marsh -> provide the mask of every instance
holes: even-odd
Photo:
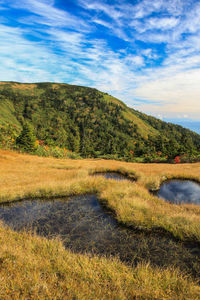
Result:
[[[176,266],[198,278],[200,275],[200,252],[199,248],[188,248],[182,242],[178,242],[168,237],[161,234],[143,233],[133,229],[128,228],[119,224],[109,211],[99,202],[96,195],[83,195],[64,199],[48,200],[28,200],[0,206],[0,219],[14,230],[30,230],[34,231],[38,234],[50,238],[60,237],[66,247],[77,253],[88,253],[97,254],[105,256],[117,256],[123,261],[133,265],[143,261],[148,262],[155,266]]]

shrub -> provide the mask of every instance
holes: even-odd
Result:
[[[177,155],[174,159],[175,164],[176,163],[180,163],[181,161],[180,162],[180,157],[178,156]]]

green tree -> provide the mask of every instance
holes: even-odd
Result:
[[[184,134],[182,137],[181,142],[181,146],[180,151],[181,149],[181,154],[182,154],[186,153],[191,154],[193,153],[195,149],[194,148],[194,144],[191,137],[190,138],[189,134]]]
[[[23,126],[22,130],[16,141],[16,144],[21,148],[26,151],[31,152],[33,152],[34,151],[36,147],[35,142],[36,142],[36,138],[33,131],[33,128],[30,123],[26,122],[25,122]]]
[[[71,129],[71,131],[68,137],[69,150],[73,151],[78,153],[80,149],[80,136],[78,127],[74,127],[76,128]]]

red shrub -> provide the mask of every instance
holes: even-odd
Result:
[[[178,156],[177,155],[174,159],[175,164],[176,163],[180,163],[181,161],[180,162],[180,157]]]

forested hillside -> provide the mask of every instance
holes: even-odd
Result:
[[[167,123],[139,112],[127,107],[124,103],[109,95],[92,88],[64,84],[46,83],[25,84],[12,82],[0,82],[0,143],[7,146],[15,144],[16,140],[22,129],[24,122],[28,121],[33,126],[35,135],[37,140],[48,146],[56,146],[70,150],[79,153],[84,157],[112,156],[130,159],[137,157],[144,157],[165,156],[173,158],[177,155],[186,154],[197,154],[200,148],[200,135],[193,132],[180,126]]]

